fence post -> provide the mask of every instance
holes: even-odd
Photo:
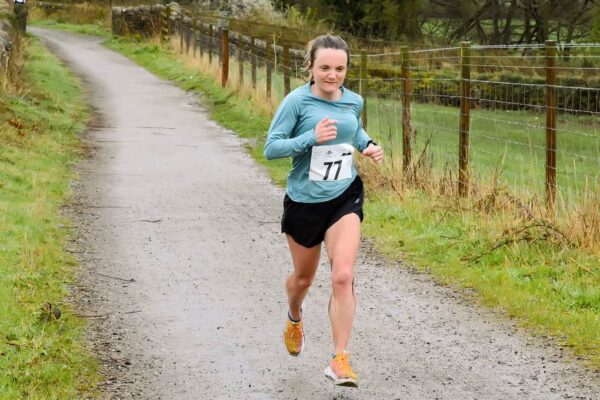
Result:
[[[196,16],[194,15],[191,23],[192,41],[192,47],[193,51],[192,55],[195,59],[196,55],[197,47],[197,27]]]
[[[272,48],[269,42],[267,40],[266,43],[266,92],[267,98],[271,99],[271,84],[272,79],[271,75],[272,73],[272,67],[271,52]]]
[[[557,46],[555,41],[549,40],[545,42],[546,68],[546,163],[546,202],[548,210],[553,213],[556,197],[556,164],[557,136],[557,112],[558,96],[556,88],[557,80],[556,68]]]
[[[238,52],[239,74],[239,85],[240,89],[243,86],[244,78],[244,45],[243,35],[239,33],[238,38]]]
[[[215,35],[216,40],[215,41],[215,48],[216,46],[215,52],[218,58],[218,62],[221,67],[223,59],[222,54],[222,34],[223,28],[219,26],[218,25]]]
[[[180,44],[180,54],[183,54],[184,37],[183,20],[183,14],[180,14],[179,19],[178,28],[179,26]]]
[[[192,27],[184,23],[185,35],[185,41],[186,51],[186,55],[189,55],[189,52],[193,31]]]
[[[196,55],[198,43],[198,37],[197,30],[194,25],[192,29],[193,35],[193,58],[196,58]]]
[[[213,35],[214,33],[212,24],[209,24],[208,37],[208,49],[209,65],[212,65],[213,42]]]
[[[362,112],[362,117],[363,127],[367,130],[367,95],[368,91],[367,72],[367,53],[365,50],[361,50],[360,65],[359,93],[364,100],[364,104]]]
[[[203,58],[204,53],[203,44],[203,38],[204,34],[203,31],[203,26],[202,21],[198,27],[198,44],[199,58]]]
[[[460,92],[460,125],[459,148],[459,175],[458,190],[461,197],[467,196],[469,187],[469,173],[468,169],[469,159],[469,139],[470,117],[470,42],[461,42],[461,69]]]
[[[160,15],[160,22],[161,28],[160,27],[161,42],[166,43],[169,39],[170,32],[169,27],[169,20],[170,10],[169,6],[165,6],[161,12]]]
[[[409,52],[407,46],[401,46],[401,66],[402,88],[402,119],[403,141],[403,172],[406,174],[410,165],[412,157],[411,141],[412,137],[412,131],[410,123],[410,114],[411,90],[409,68]]]
[[[289,46],[284,44],[283,49],[283,74],[284,92],[284,96],[285,96],[290,93],[291,90],[290,85],[290,68],[289,50]]]
[[[187,40],[185,44],[185,54],[189,56],[190,54],[190,47],[192,47],[192,40],[194,37],[194,23],[190,21],[190,25],[187,26],[186,34],[185,37]]]
[[[256,60],[256,51],[255,38],[251,36],[250,41],[250,49],[251,63],[251,67],[252,85],[254,89],[256,89],[257,79],[257,74],[256,67],[257,69]]]
[[[158,31],[157,33],[161,42],[164,42],[164,37],[163,33],[164,25],[164,9],[159,9],[158,14],[158,22],[157,20],[158,27]],[[114,21],[113,23],[113,32],[115,28],[115,26]],[[115,14],[113,11],[113,22]]]
[[[221,54],[222,66],[221,83],[222,87],[226,86],[228,78],[229,66],[229,32],[227,28],[221,28]]]

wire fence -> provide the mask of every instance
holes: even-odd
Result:
[[[462,197],[488,183],[504,186],[522,199],[543,198],[552,210],[558,200],[567,206],[599,194],[600,181],[600,44],[560,44],[550,41],[541,45],[503,46],[472,46],[463,42],[461,46],[433,49],[410,49],[404,46],[397,51],[370,52],[353,50],[346,86],[362,95],[365,101],[362,119],[371,136],[386,146],[406,179],[410,179],[417,167],[429,169],[436,176],[448,176],[456,183],[457,191]],[[237,86],[249,84],[277,102],[302,83],[305,72],[303,68],[304,51],[293,47],[282,35],[266,34],[253,36],[229,30],[226,22],[195,16],[178,15],[173,17],[165,7],[156,24],[165,37],[173,34],[180,39],[180,52],[203,57],[220,66],[223,86],[235,74]]]
[[[360,93],[367,102],[362,118],[371,135],[402,156],[403,173],[408,173],[417,161],[431,169],[438,175],[448,174],[455,178],[459,194],[466,195],[476,186],[492,182],[509,187],[513,193],[523,196],[544,198],[551,208],[557,200],[567,204],[575,203],[585,196],[596,193],[600,185],[600,55],[600,45],[594,44],[564,46],[549,42],[544,45],[520,46],[470,46],[464,43],[461,47],[393,52],[377,54],[356,54],[352,56],[352,72],[345,81],[349,88]],[[238,85],[251,78],[252,86],[264,85],[267,96],[277,95],[280,99],[303,81],[303,51],[268,42],[265,38],[255,38],[228,32],[228,57],[235,57],[239,70]],[[217,57],[222,66],[225,28],[198,24],[194,27],[182,18],[174,29],[181,39],[181,52],[188,52],[196,47]],[[264,68],[264,80],[259,83],[255,69]],[[282,83],[273,87],[275,75]],[[226,83],[228,75],[222,75],[222,84]]]

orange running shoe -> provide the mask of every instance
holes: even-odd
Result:
[[[331,361],[329,366],[324,371],[326,377],[332,379],[335,385],[351,387],[358,387],[358,377],[356,373],[354,373],[350,365],[349,359],[350,355],[345,350],[344,352],[337,354]]]
[[[283,337],[285,346],[289,354],[293,356],[298,356],[302,351],[304,347],[303,321],[296,322],[292,322],[289,318],[287,321],[286,327],[283,333]]]

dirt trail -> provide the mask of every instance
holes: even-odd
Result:
[[[600,376],[576,365],[560,350],[515,328],[512,323],[490,311],[471,305],[447,288],[435,285],[428,277],[396,264],[387,264],[364,243],[356,269],[358,309],[351,346],[355,368],[362,378],[359,390],[335,388],[321,375],[332,347],[326,310],[329,293],[329,269],[324,259],[306,305],[305,325],[308,344],[302,357],[292,358],[285,353],[280,336],[286,313],[283,282],[291,264],[283,236],[278,232],[283,190],[272,186],[265,172],[251,160],[238,137],[208,119],[205,109],[190,95],[101,46],[99,39],[31,28],[89,84],[90,99],[100,118],[86,136],[91,155],[79,164],[75,221],[83,269],[80,298],[91,318],[90,342],[104,364],[109,379],[103,387],[105,398],[186,399],[599,399]]]

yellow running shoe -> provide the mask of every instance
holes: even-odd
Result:
[[[350,365],[349,359],[350,355],[345,350],[344,352],[337,354],[331,361],[329,366],[324,371],[326,377],[332,379],[335,385],[351,387],[358,387],[358,377],[356,373],[354,373]]]
[[[302,351],[304,347],[304,343],[303,322],[301,321],[297,322],[293,322],[288,319],[285,329],[283,333],[283,337],[285,346],[290,355],[294,356],[298,356]]]

